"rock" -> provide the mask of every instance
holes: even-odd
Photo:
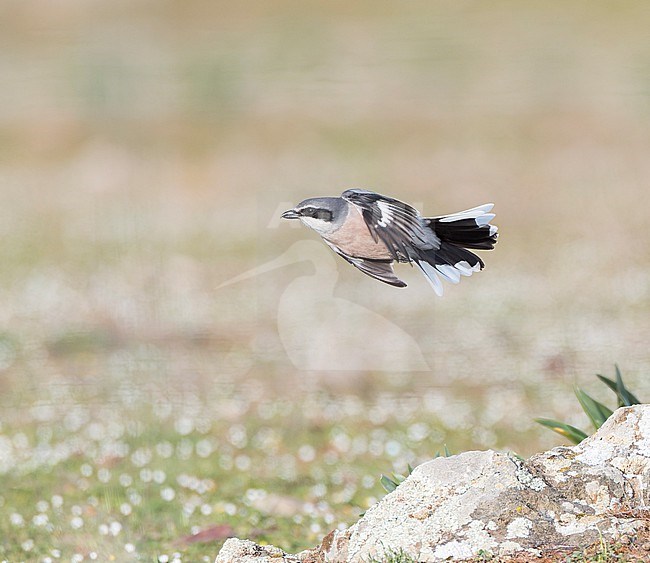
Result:
[[[236,538],[231,538],[225,542],[216,559],[215,563],[285,563],[297,563],[301,561],[297,557],[288,555],[280,549],[273,546],[260,546],[249,540],[243,540]]]
[[[506,555],[526,551],[534,558],[541,550],[562,547],[568,548],[593,544],[602,537],[608,540],[633,537],[645,525],[641,514],[648,502],[650,479],[650,405],[638,405],[617,410],[596,434],[574,447],[558,447],[524,461],[512,455],[490,451],[465,453],[447,458],[437,458],[421,465],[394,491],[368,510],[358,522],[346,530],[331,532],[316,549],[291,556],[276,548],[257,546],[251,542],[229,539],[217,557],[217,563],[279,561],[308,563],[314,561],[353,562],[382,557],[386,552],[403,550],[418,561],[430,562],[467,559],[482,554]]]

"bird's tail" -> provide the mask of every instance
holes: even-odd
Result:
[[[420,252],[420,259],[416,261],[438,296],[443,294],[443,288],[440,278],[455,284],[460,281],[461,276],[470,276],[474,272],[483,269],[484,263],[479,257],[468,249],[483,250],[492,250],[497,241],[498,229],[489,223],[495,216],[491,211],[494,204],[485,204],[480,206],[457,213],[440,217],[426,218],[425,220],[441,241],[440,248]]]

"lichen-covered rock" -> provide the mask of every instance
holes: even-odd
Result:
[[[249,540],[243,540],[236,538],[231,538],[225,542],[216,559],[215,563],[299,563],[300,559],[295,556],[288,555],[280,549],[273,546],[260,546]]]
[[[438,458],[421,465],[395,490],[370,509],[357,523],[345,530],[331,532],[317,549],[290,557],[279,550],[273,556],[251,542],[237,544],[242,554],[236,557],[230,554],[239,540],[228,540],[217,558],[218,563],[256,561],[306,561],[356,562],[381,557],[384,553],[401,549],[419,561],[431,562],[472,558],[480,552],[504,555],[525,550],[532,552],[557,546],[575,546],[591,544],[601,537],[609,539],[634,535],[641,522],[638,512],[649,504],[650,466],[650,404],[618,409],[596,434],[574,447],[561,447],[536,455],[525,461],[511,455],[490,451],[465,453],[447,458]]]

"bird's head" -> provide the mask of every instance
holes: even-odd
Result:
[[[282,213],[282,218],[289,219],[298,219],[304,224],[322,235],[329,233],[337,229],[345,218],[348,211],[347,202],[338,197],[319,197],[307,199],[301,202],[293,208]]]

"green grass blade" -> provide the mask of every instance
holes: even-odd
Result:
[[[452,455],[446,444],[444,444],[444,449],[445,457],[450,457]]]
[[[534,420],[540,424],[569,439],[575,444],[579,443],[587,437],[586,433],[579,429],[570,425],[550,419],[538,418]]]
[[[629,406],[642,403],[637,397],[626,388],[623,382],[620,370],[617,365],[615,365],[616,373],[616,381],[600,374],[596,374],[598,378],[610,388],[617,395],[619,407],[624,406]]]
[[[396,489],[399,484],[388,477],[386,475],[382,475],[380,479],[380,482],[383,487],[388,493],[392,492]]]
[[[406,477],[400,474],[392,474],[392,478],[382,474],[380,480],[380,482],[384,488],[387,492],[391,492],[397,488],[406,478]]]
[[[613,380],[607,377],[600,374],[595,375],[610,389],[616,394],[618,401],[618,407],[626,406],[624,400],[619,393],[617,386],[617,383]]]
[[[591,397],[578,387],[575,388],[575,393],[584,411],[590,419],[596,430],[602,426],[602,425],[612,413],[612,411],[604,405]]]
[[[621,373],[619,368],[617,364],[615,364],[617,393],[623,402],[625,406],[630,406],[636,404],[641,404],[641,401],[625,387],[623,382]]]

